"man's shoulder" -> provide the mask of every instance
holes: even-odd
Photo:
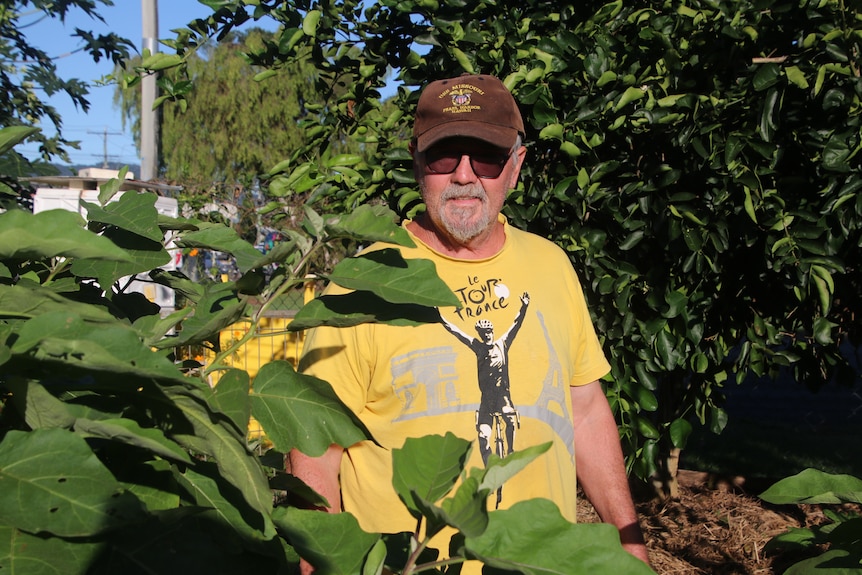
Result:
[[[509,226],[508,231],[511,240],[514,245],[539,253],[543,253],[552,254],[556,256],[562,256],[568,259],[567,255],[563,249],[555,243],[548,239],[532,232]]]

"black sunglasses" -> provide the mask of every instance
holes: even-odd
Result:
[[[495,179],[499,177],[510,157],[509,153],[469,153],[455,150],[431,149],[425,152],[425,164],[427,172],[435,174],[451,174],[456,170],[463,156],[468,155],[472,170],[479,178],[488,179]]]

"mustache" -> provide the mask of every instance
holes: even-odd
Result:
[[[443,201],[451,199],[464,198],[472,198],[481,199],[483,202],[487,200],[487,194],[480,184],[469,184],[463,185],[450,183],[442,192],[440,198]]]

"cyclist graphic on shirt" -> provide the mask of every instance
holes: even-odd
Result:
[[[506,420],[505,439],[505,455],[513,453],[515,429],[518,424],[518,414],[511,400],[508,364],[508,351],[523,322],[530,299],[527,292],[520,296],[521,306],[511,326],[501,337],[495,339],[493,324],[487,319],[479,320],[475,325],[479,338],[471,337],[441,316],[444,327],[477,355],[478,382],[481,395],[480,404],[476,414],[476,425],[479,441],[480,452],[485,466],[492,450],[491,439],[495,416]]]

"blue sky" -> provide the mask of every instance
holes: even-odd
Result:
[[[58,110],[63,121],[63,132],[67,139],[80,140],[81,150],[68,150],[72,163],[101,167],[105,156],[105,143],[109,161],[137,165],[140,160],[131,132],[123,129],[120,111],[113,104],[114,86],[96,86],[97,81],[113,71],[112,63],[103,59],[97,65],[85,52],[71,53],[81,46],[81,41],[72,35],[76,27],[98,34],[113,32],[132,41],[140,52],[142,41],[142,9],[140,0],[113,0],[114,6],[97,5],[97,10],[106,23],[90,18],[76,9],[69,14],[64,24],[52,18],[41,19],[42,13],[35,13],[21,19],[21,25],[28,25],[26,33],[29,40],[55,59],[59,75],[64,78],[77,78],[91,85],[88,98],[91,104],[88,114],[76,109],[67,96],[59,94],[46,99]],[[212,13],[211,9],[197,0],[158,0],[159,38],[171,37],[170,29],[183,27],[192,20]],[[15,149],[27,157],[38,156],[38,145],[29,143],[19,146]],[[53,126],[41,126],[49,133],[53,133]]]

